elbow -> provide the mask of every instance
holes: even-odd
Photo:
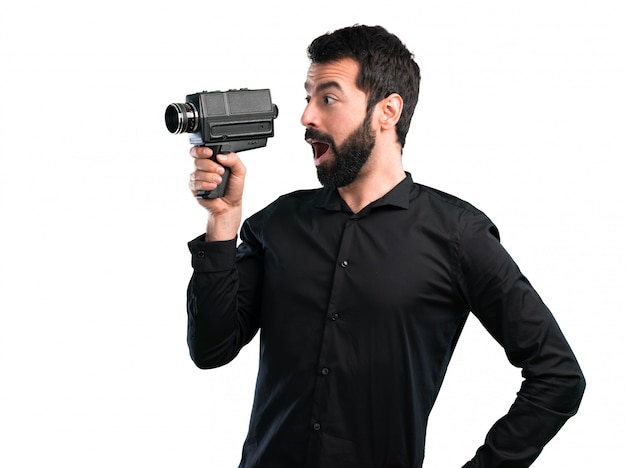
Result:
[[[586,379],[579,364],[575,358],[571,358],[567,371],[562,372],[560,378],[562,390],[561,389],[563,405],[563,410],[573,415],[576,414],[580,406],[586,387]]]
[[[586,387],[586,380],[579,366],[577,364],[573,366],[568,366],[567,370],[561,368],[558,372],[554,367],[550,372],[532,375],[526,375],[526,379],[523,385],[519,395],[536,405],[567,417],[573,416],[578,412]]]
[[[217,368],[225,365],[232,361],[236,357],[237,353],[233,353],[230,348],[218,347],[207,347],[207,346],[197,342],[197,340],[188,340],[189,353],[192,361],[198,368],[204,370]]]
[[[214,361],[214,357],[205,349],[200,348],[193,345],[193,343],[189,343],[189,354],[192,361],[197,368],[204,370],[215,368],[220,366]]]
[[[553,381],[554,388],[557,389],[552,399],[552,404],[554,409],[563,413],[567,414],[571,417],[577,413],[582,401],[583,396],[586,388],[586,380],[581,370],[578,367],[566,375],[559,377],[557,381]]]
[[[575,412],[577,411],[582,401],[583,396],[586,389],[586,379],[581,371],[579,370],[578,374],[572,378],[572,383],[571,390],[573,397],[575,405]]]
[[[206,360],[200,355],[196,353],[191,349],[190,350],[190,357],[192,361],[198,369],[204,370],[211,369],[215,367],[210,362]]]

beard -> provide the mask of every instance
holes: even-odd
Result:
[[[361,125],[351,133],[341,145],[337,146],[332,136],[314,129],[307,129],[305,133],[305,139],[311,138],[328,144],[334,155],[334,159],[325,161],[317,167],[317,174],[319,182],[325,187],[335,188],[347,186],[355,180],[363,167],[369,159],[376,140],[375,135],[371,128],[372,111],[368,111]]]

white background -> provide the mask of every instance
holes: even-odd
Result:
[[[0,26],[0,467],[236,467],[247,428],[259,350],[256,338],[232,364],[218,370],[200,371],[190,362],[186,345],[185,290],[191,271],[186,242],[204,230],[205,214],[186,189],[192,167],[187,136],[167,133],[163,120],[164,107],[192,92],[234,88],[269,88],[280,110],[275,136],[265,148],[241,155],[249,168],[245,207],[247,216],[287,191],[318,186],[299,118],[304,105],[305,47],[319,34],[354,23],[381,24],[399,36],[415,54],[423,75],[421,94],[403,160],[416,180],[462,197],[485,211],[500,228],[503,243],[553,311],[579,359],[589,383],[579,414],[568,422],[534,465],[539,468],[621,466],[623,437],[625,202],[623,165],[626,98],[625,9],[622,1],[473,1],[360,2],[210,1],[24,1],[2,7]],[[493,422],[507,411],[521,382],[519,371],[508,365],[503,353],[472,317],[459,344],[429,424],[425,468],[458,467],[471,457]]]

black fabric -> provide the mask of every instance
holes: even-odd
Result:
[[[497,228],[480,210],[457,198],[418,184],[408,177],[382,198],[354,215],[335,190],[319,189],[287,194],[244,222],[240,241],[206,243],[202,236],[189,243],[194,271],[188,290],[188,342],[192,359],[202,369],[228,364],[260,329],[260,357],[258,378],[248,437],[244,444],[241,468],[284,468],[305,467],[358,468],[422,467],[426,424],[462,328],[471,310],[502,347],[511,363],[522,369],[523,383],[509,413],[497,421],[467,467],[528,467],[567,419],[576,413],[586,383],[578,364],[550,311],[501,245]]]

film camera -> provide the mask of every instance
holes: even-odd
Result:
[[[172,103],[165,109],[165,123],[168,130],[173,134],[190,133],[189,140],[192,145],[209,147],[214,151],[213,161],[218,153],[239,152],[266,146],[268,138],[274,135],[273,121],[278,115],[278,107],[272,103],[269,89],[250,90],[245,88],[236,90],[204,92],[187,95],[185,103]],[[214,191],[198,191],[197,198],[208,199],[223,197],[230,171],[227,167],[222,182]]]

